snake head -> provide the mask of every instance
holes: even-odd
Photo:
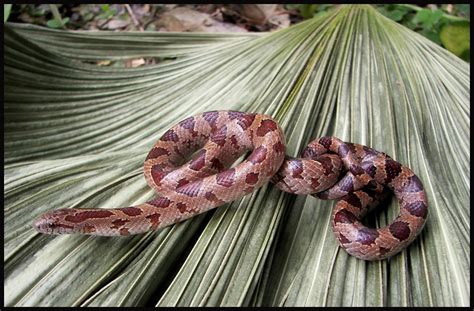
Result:
[[[74,227],[70,225],[66,224],[62,221],[64,215],[70,213],[71,209],[61,209],[43,214],[38,218],[33,221],[33,226],[35,230],[41,233],[46,234],[64,234],[73,233],[76,231]]]

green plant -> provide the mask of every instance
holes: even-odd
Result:
[[[422,8],[414,5],[396,4],[391,4],[387,5],[379,5],[378,10],[387,17],[404,25],[428,38],[434,42],[445,47],[456,55],[469,62],[470,47],[469,32],[470,26],[470,22],[466,19],[447,14],[444,7],[436,9],[432,9]],[[454,7],[457,9],[456,13],[461,14],[460,12],[466,12],[466,7]],[[467,6],[467,11],[470,9]]]
[[[58,5],[52,4],[49,5],[54,18],[47,21],[46,25],[51,28],[65,28],[65,26],[69,20],[69,18],[67,17],[63,19],[60,14],[58,9]]]
[[[287,4],[286,7],[290,9],[295,9],[299,11],[301,15],[304,19],[307,19],[320,16],[323,15],[329,11],[329,10],[334,8],[335,6],[331,4]]]
[[[10,23],[5,24],[4,86],[5,95],[4,240],[4,303],[8,306],[454,306],[469,306],[470,233],[470,150],[469,65],[436,44],[385,17],[368,5],[342,6],[321,16],[273,33],[265,34],[132,33],[70,32]],[[340,250],[330,228],[332,202],[286,194],[268,185],[246,197],[195,218],[153,233],[125,238],[101,238],[82,236],[48,236],[36,234],[30,222],[44,211],[62,207],[119,207],[146,201],[154,195],[145,182],[141,170],[145,156],[152,145],[170,125],[194,113],[215,109],[229,109],[264,112],[277,118],[286,135],[288,155],[296,156],[312,138],[330,134],[384,151],[413,169],[424,183],[430,205],[427,225],[418,239],[407,250],[385,262],[363,262]],[[176,57],[168,63],[129,69],[92,66],[83,61],[127,59],[138,57]],[[369,225],[385,226],[398,212],[394,200],[388,209],[367,217]]]
[[[112,7],[108,4],[103,4],[105,5],[101,5],[101,12],[96,18],[100,20],[106,20],[113,16],[117,14],[117,9],[114,7]]]

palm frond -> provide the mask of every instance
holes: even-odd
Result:
[[[469,207],[470,153],[469,65],[432,42],[382,16],[369,5],[351,5],[280,31],[261,35],[246,34],[132,33],[111,34],[53,31],[37,27],[6,24],[4,36],[5,106],[5,240],[4,245],[5,305],[10,306],[463,306],[469,305],[470,240]],[[190,115],[213,109],[230,109],[273,114],[285,131],[288,155],[296,156],[312,138],[329,135],[382,150],[413,169],[424,183],[430,205],[428,223],[420,236],[407,250],[385,262],[365,262],[350,256],[339,248],[330,228],[331,202],[286,194],[269,185],[241,199],[200,216],[159,231],[127,238],[103,238],[79,236],[44,236],[33,231],[30,221],[47,210],[63,207],[118,207],[141,203],[153,196],[140,171],[148,150],[168,127]],[[114,68],[94,66],[79,60],[120,59],[134,57],[174,57],[171,61],[138,68]],[[399,213],[395,199],[388,209],[369,216],[368,225],[385,226]]]

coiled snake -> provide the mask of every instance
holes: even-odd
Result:
[[[36,219],[33,224],[34,228],[41,233],[54,234],[76,233],[93,235],[110,236],[137,234],[161,228],[184,220],[241,197],[255,190],[270,180],[281,190],[298,194],[310,194],[322,199],[339,199],[332,214],[332,227],[341,246],[352,255],[365,260],[377,260],[392,256],[410,244],[424,227],[427,215],[427,202],[421,181],[410,169],[395,161],[386,154],[358,144],[346,143],[334,137],[323,137],[312,141],[303,152],[302,158],[292,158],[285,155],[284,135],[278,124],[270,117],[262,114],[231,111],[210,111],[187,118],[169,129],[155,144],[145,160],[144,172],[147,183],[162,196],[136,206],[111,209],[61,209],[48,212]],[[364,226],[360,220],[368,211],[379,203],[387,192],[386,188],[391,189],[400,202],[400,215],[386,227],[375,229]],[[235,167],[229,167],[246,151],[252,151],[246,159]],[[184,160],[196,150],[195,155],[183,165]]]

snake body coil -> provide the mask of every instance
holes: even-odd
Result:
[[[162,196],[137,206],[112,209],[60,209],[45,213],[33,222],[33,226],[39,232],[49,234],[75,233],[108,236],[136,234],[158,229],[179,222],[246,195],[271,180],[281,190],[298,194],[311,194],[322,199],[339,199],[332,216],[332,226],[341,246],[354,256],[367,260],[381,259],[394,255],[412,242],[424,226],[427,215],[427,203],[422,183],[410,169],[395,161],[385,154],[361,145],[346,143],[334,137],[325,137],[312,141],[304,150],[302,158],[285,157],[284,135],[278,124],[270,117],[262,114],[231,111],[211,111],[187,118],[168,130],[151,149],[145,161],[144,172],[147,183]],[[400,201],[400,214],[391,224],[383,228],[374,229],[364,226],[360,221],[366,212],[378,204],[386,194],[385,188],[391,189]],[[237,166],[229,168],[241,155],[250,150],[250,155]],[[183,164],[186,157],[196,151],[192,159]]]

